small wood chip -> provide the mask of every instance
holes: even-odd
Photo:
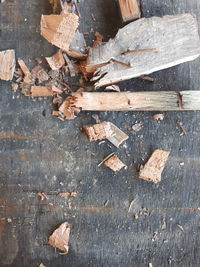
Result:
[[[159,183],[157,182],[161,181],[161,175],[164,168],[167,160],[169,156],[170,152],[158,149],[154,151],[150,158],[147,162],[144,167],[140,169],[139,176],[140,179],[145,179],[143,180],[150,181],[155,183]]]
[[[75,197],[77,194],[77,192],[64,192],[60,193],[56,196],[63,197],[70,197],[68,196],[72,197]]]
[[[37,82],[41,83],[48,80],[49,78],[49,76],[45,70],[39,65],[35,66],[31,71],[31,75],[33,79],[39,81]]]
[[[68,51],[69,49],[70,44],[75,34],[76,30],[78,26],[78,16],[72,13],[66,13],[68,14],[54,15],[42,15],[41,20],[41,35],[51,43],[56,46],[64,50],[64,51]]]
[[[64,254],[67,254],[69,249],[68,243],[69,241],[71,225],[67,222],[66,222],[62,224],[61,224],[53,233],[49,238],[48,244],[54,247],[54,248],[58,248],[60,250],[64,252]]]
[[[31,86],[31,91],[30,93],[32,97],[45,97],[52,96],[53,94],[52,89],[51,87],[43,86]]]
[[[31,84],[32,83],[32,79],[30,70],[29,69],[26,65],[24,61],[22,59],[18,59],[18,63],[24,75],[24,82],[28,84]]]
[[[59,70],[65,63],[65,61],[62,53],[60,49],[57,53],[50,57],[45,57],[45,58],[47,61],[49,65],[52,70]]]
[[[47,267],[42,263],[38,266],[41,267]]]
[[[15,50],[10,49],[8,50],[0,51],[0,79],[8,81],[8,80],[12,80],[15,70],[15,63],[16,65],[15,58]]]
[[[108,167],[115,172],[117,172],[121,170],[123,168],[125,168],[126,170],[127,166],[115,155],[112,156],[108,158],[108,159],[104,161],[104,165]]]
[[[164,120],[164,114],[154,114],[152,117],[153,119],[158,120]]]
[[[107,86],[105,89],[105,91],[109,91],[120,92],[120,90],[119,86],[113,85],[109,85],[111,86]]]
[[[16,92],[18,88],[19,87],[17,83],[12,83],[11,88],[14,92]]]
[[[40,197],[41,201],[46,200],[44,199],[48,199],[47,195],[43,192],[39,192],[38,195]]]

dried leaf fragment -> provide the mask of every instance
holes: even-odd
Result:
[[[45,58],[47,61],[52,70],[59,70],[65,63],[65,61],[62,53],[60,49],[57,53],[56,53],[51,57],[45,57]]]
[[[150,181],[155,183],[159,183],[157,182],[161,181],[161,175],[165,166],[167,160],[169,156],[170,152],[158,149],[154,151],[150,158],[147,162],[144,167],[140,169],[139,176],[140,179],[145,179],[143,180]]]
[[[121,170],[123,168],[125,168],[126,170],[127,166],[115,155],[112,155],[112,156],[108,158],[108,159],[104,161],[104,165],[105,165],[115,172],[117,172]]]
[[[8,81],[8,80],[12,80],[14,74],[15,68],[15,63],[16,65],[15,58],[15,50],[11,49],[8,50],[0,51],[0,79]]]
[[[68,51],[69,49],[70,44],[75,34],[76,30],[78,26],[78,16],[72,13],[66,13],[68,14],[54,15],[42,15],[41,20],[41,35],[51,43],[56,46],[64,50],[64,51]]]
[[[48,244],[54,247],[54,248],[58,248],[60,250],[64,252],[64,254],[67,254],[69,249],[68,243],[69,241],[70,232],[71,226],[68,222],[64,222],[57,228],[49,238]]]

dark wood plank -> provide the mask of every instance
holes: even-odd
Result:
[[[19,93],[14,94],[9,88],[9,83],[0,81],[1,96],[0,101],[0,195],[0,266],[31,267],[39,266],[42,261],[46,267],[81,266],[147,266],[150,262],[155,266],[190,266],[195,267],[200,265],[199,248],[200,244],[199,231],[199,181],[200,163],[199,152],[200,112],[165,112],[165,119],[159,123],[151,118],[152,112],[127,113],[117,112],[98,112],[100,119],[113,122],[130,136],[125,145],[118,150],[107,142],[103,144],[89,143],[85,136],[79,130],[83,125],[95,123],[90,113],[84,112],[74,121],[61,122],[50,115],[49,100],[33,102]],[[33,58],[40,55],[49,56],[56,50],[39,35],[39,22],[41,13],[50,14],[50,8],[46,0],[25,1],[21,0],[6,0],[0,7],[1,18],[0,49],[14,48],[18,57],[23,58],[29,67],[33,64]],[[134,79],[120,84],[122,90],[153,91],[166,90],[198,90],[200,81],[198,60],[151,75],[156,78],[155,83]],[[82,17],[81,31],[89,31],[91,27],[108,38],[108,34],[115,35],[120,25],[117,4],[111,1],[95,0],[81,1],[80,6]],[[154,185],[138,179],[137,169],[138,165],[144,163],[156,148],[170,150],[171,154],[160,184]],[[188,12],[196,13],[199,21],[200,6],[198,0],[185,0],[177,1],[141,0],[143,16],[161,15]],[[62,256],[47,244],[47,238],[57,226],[66,220],[73,224],[70,242],[70,253],[66,256]],[[122,171],[115,175],[104,166],[97,168],[97,164],[111,152],[115,152],[129,167],[127,171]],[[53,194],[63,191],[78,191],[77,197],[68,199],[58,198]],[[144,125],[138,133],[128,129],[138,121]],[[38,191],[48,193],[48,200],[41,202],[37,195]],[[180,136],[180,130],[177,126],[177,122],[182,122],[187,135]],[[129,203],[135,199],[132,208],[128,214]],[[92,34],[87,39],[88,44],[93,38]],[[96,18],[95,22],[91,16],[92,12]],[[104,206],[106,200],[110,200],[105,208]],[[135,219],[134,214],[139,214],[139,218]],[[178,225],[182,225],[183,232]],[[71,200],[71,209],[68,207]]]

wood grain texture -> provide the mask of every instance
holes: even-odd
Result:
[[[73,106],[80,109],[90,111],[135,111],[139,110],[150,111],[161,111],[196,110],[200,110],[200,91],[183,91],[179,92],[169,91],[161,91],[159,92],[110,92],[106,92],[98,93],[96,92],[92,93],[86,92],[73,94],[74,101],[73,102]]]
[[[141,14],[141,13],[138,0],[117,0],[119,1],[119,5],[122,18],[123,21],[126,22],[134,20],[140,18]]]
[[[87,70],[98,68],[92,80],[96,81],[95,86],[100,87],[109,84],[137,77],[171,67],[197,58],[200,54],[200,47],[197,21],[194,14],[179,14],[181,15],[165,16],[161,18],[157,17],[147,18],[149,19],[143,18],[131,23],[119,30],[119,31],[114,39],[110,39],[106,44],[95,47],[90,50]],[[139,49],[156,49],[158,52],[131,53],[123,55],[126,51]],[[117,64],[116,60],[129,65]],[[106,64],[105,65],[101,67],[102,64]]]
[[[11,49],[7,49],[9,50],[1,51],[0,52],[0,79],[8,81],[8,80],[12,80],[14,74],[15,68],[15,50]]]

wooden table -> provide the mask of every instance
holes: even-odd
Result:
[[[200,214],[199,184],[200,180],[200,112],[165,112],[165,119],[159,122],[151,118],[155,112],[102,112],[98,114],[101,121],[112,121],[130,136],[129,140],[118,150],[107,142],[100,145],[96,142],[90,144],[80,129],[83,125],[95,122],[90,113],[83,112],[76,120],[62,122],[50,115],[50,100],[33,101],[24,96],[20,92],[14,93],[9,89],[9,82],[1,82],[0,116],[0,266],[35,267],[42,263],[47,267],[80,266],[126,266],[144,267],[151,263],[156,267],[177,266],[200,266],[200,230],[199,226]],[[0,50],[14,48],[18,57],[22,57],[29,66],[35,65],[34,58],[40,56],[49,56],[56,50],[40,36],[39,30],[40,16],[51,12],[47,0],[26,1],[22,0],[7,0],[0,4]],[[198,60],[150,75],[157,79],[153,84],[136,78],[119,84],[122,90],[148,91],[171,90],[198,90],[200,82],[200,64]],[[108,35],[113,36],[121,25],[119,12],[115,0],[81,0],[79,5],[82,16],[80,29],[85,32],[98,31],[108,39]],[[162,0],[142,0],[142,16],[147,16],[194,12],[200,21],[200,6],[198,0],[182,0],[176,1]],[[155,148],[170,150],[171,154],[163,175],[161,183],[155,185],[138,179],[137,168],[146,161]],[[47,245],[48,237],[56,227],[65,220],[74,225],[71,232],[69,255],[63,256]],[[115,152],[129,166],[127,171],[122,171],[115,175],[106,166],[96,167],[110,152]],[[78,191],[77,197],[64,199],[56,196],[58,192]],[[141,123],[142,127],[140,131],[127,130],[137,123]],[[49,199],[42,201],[38,196],[38,192],[45,192]],[[186,134],[181,137],[178,123],[182,123]],[[88,45],[95,36],[92,32],[87,39]],[[130,203],[134,200],[132,207],[128,213]]]

